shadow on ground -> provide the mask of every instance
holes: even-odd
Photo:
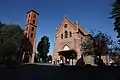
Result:
[[[120,78],[120,68],[118,67],[94,67],[86,66],[82,67],[74,66],[66,66],[62,67],[56,66],[52,66],[36,65],[28,64],[26,65],[14,66],[14,67],[7,69],[9,68],[6,68],[0,67],[0,80],[119,80]]]

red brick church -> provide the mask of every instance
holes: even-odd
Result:
[[[77,61],[81,58],[83,54],[82,47],[82,42],[88,37],[90,37],[90,34],[77,22],[74,23],[70,21],[67,17],[65,17],[60,26],[56,31],[56,36],[55,41],[54,52],[53,50],[52,61],[53,59],[52,63],[58,65],[59,63],[63,63],[71,65],[73,65],[71,64],[75,65]],[[83,56],[83,61],[84,59],[85,64],[90,64],[95,65],[94,62],[94,57],[90,56]],[[66,55],[71,53],[76,53],[77,55],[76,59],[72,60],[70,59],[66,59],[65,56]],[[103,55],[102,58],[104,63],[108,65],[109,63],[109,55]]]

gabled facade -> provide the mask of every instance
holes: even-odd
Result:
[[[73,64],[75,64],[77,60],[81,58],[82,54],[81,45],[83,40],[88,36],[89,36],[89,33],[87,32],[80,26],[79,25],[76,21],[76,23],[72,23],[69,19],[65,17],[59,29],[57,29],[56,33],[56,37],[55,46],[53,54],[53,64],[57,64],[61,62],[64,63],[66,63],[65,58],[63,56],[59,55],[59,52],[62,51],[67,51],[74,50],[77,54],[77,58],[73,60]],[[71,64],[72,64],[72,61],[67,59],[68,63]]]
[[[80,26],[77,22],[73,23],[67,18],[65,17],[62,23],[59,28],[59,29],[56,30],[56,38],[55,45],[52,57],[52,64],[56,64],[63,63],[71,65],[75,65],[77,61],[81,58],[83,58],[84,61],[86,65],[87,64],[96,65],[93,63],[95,63],[94,61],[94,57],[89,55],[90,56],[83,56],[82,47],[82,43],[85,39],[86,41],[86,38],[90,37],[92,39],[91,35]],[[66,54],[70,54],[72,53],[76,53],[77,55],[76,59],[70,60],[71,59],[66,59],[65,56],[62,56]],[[108,65],[109,63],[109,55],[104,55],[100,56],[102,57],[104,63]],[[62,54],[62,55],[60,54],[61,52]]]

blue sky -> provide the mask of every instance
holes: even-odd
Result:
[[[73,22],[77,20],[87,31],[92,30],[90,29],[100,30],[112,37],[113,40],[116,40],[116,34],[113,30],[113,20],[109,19],[111,10],[112,9],[111,5],[114,0],[0,0],[0,18],[1,22],[9,24],[10,23],[14,24],[18,24],[23,28],[25,27],[26,19],[26,13],[32,8],[34,9],[40,14],[39,17],[37,32],[37,42],[40,41],[41,37],[44,36],[48,36],[50,39],[51,46],[50,49],[50,54],[52,54],[54,48],[55,36],[55,29],[59,27],[65,16],[65,12],[67,16]]]

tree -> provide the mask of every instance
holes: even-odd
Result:
[[[46,61],[47,55],[49,51],[50,44],[49,39],[47,36],[43,36],[41,39],[41,41],[39,41],[37,48],[39,60],[42,59],[43,62],[48,62]]]
[[[113,44],[112,43],[110,36],[108,36],[100,31],[100,32],[97,33],[94,37],[95,44],[96,50],[95,49],[96,55],[100,56],[106,54],[110,53],[109,52],[109,46]]]
[[[112,46],[111,47],[110,60],[111,58],[114,62],[115,63],[120,63],[120,40],[119,40],[116,42],[115,40]]]
[[[83,55],[95,55],[94,51],[95,49],[94,41],[93,37],[89,36],[88,35],[82,43]]]
[[[87,39],[83,42],[82,46],[83,44],[82,49],[83,47],[83,52],[84,54],[82,55],[94,55],[97,60],[97,57],[96,56],[100,57],[98,59],[98,65],[101,65],[101,63],[100,63],[102,59],[101,60],[101,55],[109,54],[110,53],[109,48],[110,45],[112,45],[112,41],[109,36],[108,36],[100,31],[99,31],[91,37],[89,36],[85,38]]]
[[[37,63],[38,63],[38,61],[37,52],[34,58],[34,62]]]
[[[22,29],[17,25],[11,25],[1,24],[0,27],[0,54],[1,60],[5,63],[10,63],[14,61],[16,63],[17,63],[21,62],[23,54],[24,52],[27,56],[28,54],[30,55],[32,51],[32,46],[30,42],[26,37],[24,34]]]
[[[77,58],[77,54],[75,53],[74,53],[68,57],[71,57],[68,59],[72,59],[72,66],[73,64],[73,59],[76,59]]]
[[[115,31],[118,33],[118,37],[117,35],[118,39],[120,36],[120,0],[118,0],[114,1],[114,3],[112,5],[113,8],[111,13],[112,15],[112,17],[111,18],[115,20],[114,23],[114,27],[115,25],[114,30]]]
[[[47,62],[52,61],[52,57],[53,56],[49,55],[47,57]]]

